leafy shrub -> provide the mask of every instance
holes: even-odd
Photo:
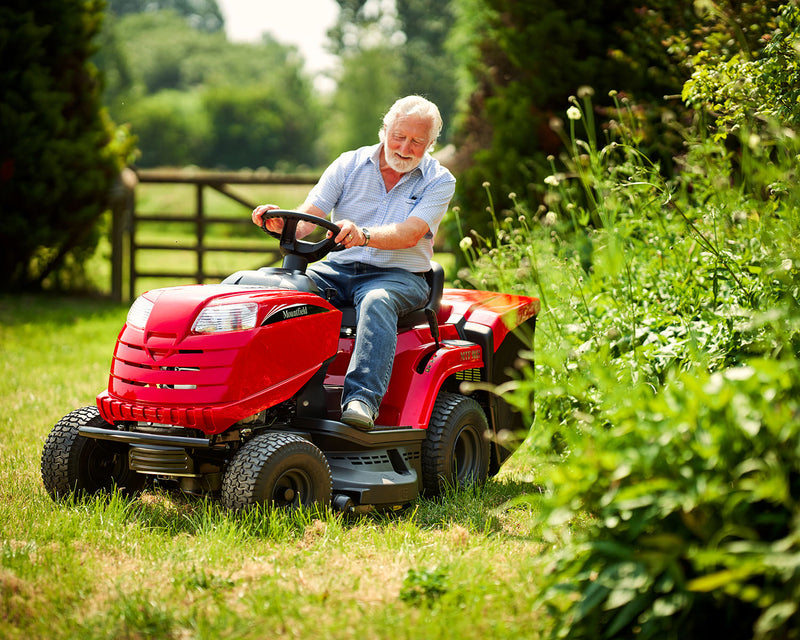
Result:
[[[620,119],[616,141],[598,149],[589,135],[591,106],[576,99],[569,107],[566,170],[548,175],[546,205],[532,213],[511,194],[514,208],[497,216],[491,236],[472,234],[461,240],[470,266],[458,276],[477,285],[539,295],[544,306],[538,322],[535,374],[532,365],[500,390],[515,406],[537,410],[529,441],[539,457],[547,494],[529,498],[539,506],[548,536],[561,544],[561,555],[551,568],[550,585],[540,600],[553,612],[559,638],[701,638],[719,634],[734,638],[792,638],[800,626],[800,272],[800,187],[796,178],[800,146],[794,133],[778,127],[766,146],[748,136],[729,146],[685,133],[688,150],[675,181],[665,182],[659,171],[635,146],[635,114]]]
[[[722,51],[705,48],[694,57],[692,78],[685,84],[682,92],[684,100],[698,107],[706,108],[712,113],[721,136],[744,125],[753,126],[754,118],[770,121],[777,120],[793,126],[800,125],[800,6],[794,0],[780,6],[776,16],[765,22],[758,47]]]
[[[699,367],[675,374],[655,393],[643,384],[633,388],[609,381],[602,385],[601,409],[593,416],[586,416],[579,429],[567,431],[568,458],[554,469],[548,481],[551,498],[547,503],[550,523],[556,525],[584,510],[591,518],[577,545],[560,562],[545,600],[575,637],[593,637],[592,629],[603,629],[603,637],[700,638],[720,633],[735,638],[780,637],[800,622],[800,523],[797,518],[800,495],[800,369],[797,359],[784,361],[758,360],[711,374]]]
[[[249,167],[254,168],[264,166],[274,169],[279,161],[290,166],[311,165],[315,163],[317,149],[316,140],[318,129],[314,118],[308,118],[309,104],[295,101],[296,93],[278,90],[275,84],[263,85],[252,85],[231,91],[229,87],[217,87],[207,90],[204,95],[204,104],[213,131],[209,152],[203,163],[207,166],[223,166],[229,168]]]
[[[211,124],[204,108],[202,97],[199,92],[185,93],[169,90],[165,90],[134,102],[126,111],[126,117],[136,124],[135,128],[141,152],[136,164],[142,167],[165,166],[183,166],[197,164],[198,160],[207,156],[211,137]]]
[[[618,123],[618,109],[605,98],[612,88],[631,99],[625,110],[635,117],[637,145],[670,178],[676,171],[672,158],[685,152],[674,124],[688,125],[695,113],[678,99],[685,82],[696,72],[698,88],[688,98],[695,105],[703,104],[718,113],[717,102],[723,102],[726,109],[739,104],[746,107],[767,105],[767,113],[779,115],[778,103],[786,110],[796,109],[796,58],[792,58],[795,38],[786,27],[772,35],[774,14],[781,0],[757,0],[706,2],[691,0],[652,0],[646,3],[618,2],[509,2],[505,0],[459,0],[452,42],[462,58],[464,80],[461,99],[466,105],[458,130],[459,160],[463,165],[456,194],[466,225],[487,234],[493,222],[480,205],[484,198],[482,183],[488,180],[498,209],[512,208],[505,195],[515,191],[519,200],[535,209],[543,200],[542,179],[549,174],[565,172],[562,162],[564,115],[562,107],[569,97],[594,88],[596,95],[592,116],[599,122],[585,141],[603,145]],[[723,64],[735,55],[754,58],[752,75],[758,82],[731,82]],[[771,36],[774,50],[764,61],[755,58]],[[552,156],[558,166],[554,171],[547,155]]]

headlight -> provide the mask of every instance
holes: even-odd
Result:
[[[210,333],[236,331],[255,328],[256,322],[258,305],[254,303],[240,303],[236,304],[224,304],[216,306],[210,306],[203,309],[192,326],[192,331],[196,333]]]
[[[140,295],[135,301],[130,308],[127,317],[127,324],[136,327],[140,329],[144,329],[154,304],[153,302]]]

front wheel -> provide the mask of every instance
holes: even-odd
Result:
[[[73,411],[62,418],[52,429],[45,442],[41,460],[41,472],[44,486],[53,499],[65,498],[69,495],[93,494],[111,491],[115,486],[127,493],[134,493],[142,488],[145,480],[144,476],[131,470],[128,465],[127,448],[120,448],[105,442],[81,436],[78,429],[83,426],[97,427],[108,426],[95,406],[87,406]]]
[[[430,496],[438,495],[446,486],[461,487],[484,483],[487,479],[490,454],[489,428],[485,413],[479,404],[473,399],[457,394],[444,392],[440,394],[435,403],[426,439],[422,446],[422,475],[424,492]]]
[[[222,486],[222,502],[228,509],[239,510],[258,504],[267,504],[289,508],[307,507],[313,505],[328,506],[331,500],[332,480],[330,468],[324,455],[314,444],[295,434],[269,432],[255,437],[240,448],[233,458],[224,476]]]

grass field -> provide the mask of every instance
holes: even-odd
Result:
[[[536,606],[537,582],[548,565],[531,506],[505,506],[507,501],[533,490],[533,462],[522,448],[482,490],[453,494],[436,501],[420,500],[402,512],[346,518],[328,513],[288,513],[271,511],[235,516],[220,509],[215,502],[154,489],[132,500],[116,495],[75,503],[52,503],[41,483],[39,463],[43,441],[54,423],[72,409],[90,404],[105,385],[113,346],[128,307],[90,299],[0,296],[0,402],[4,410],[0,443],[0,638],[50,639],[189,638],[537,638],[548,630],[548,617]]]

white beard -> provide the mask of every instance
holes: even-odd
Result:
[[[402,159],[393,154],[389,149],[387,145],[384,145],[384,158],[391,169],[399,173],[408,173],[417,167],[421,163],[421,158],[414,157],[407,159]]]

